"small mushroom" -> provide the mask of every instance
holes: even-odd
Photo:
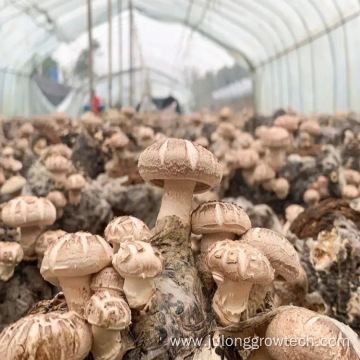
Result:
[[[67,175],[70,171],[71,167],[71,162],[67,159],[64,157],[60,155],[51,155],[46,159],[45,164],[46,169],[51,173],[55,182],[55,187],[58,188],[63,188],[66,181],[66,177]]]
[[[285,216],[286,222],[283,227],[282,234],[285,235],[286,235],[290,228],[293,222],[298,216],[298,215],[304,211],[304,207],[301,206],[297,204],[291,204],[293,205],[289,205],[285,210]]]
[[[26,183],[26,179],[21,176],[17,175],[10,178],[2,185],[1,190],[1,194],[10,196],[12,198],[16,197],[21,195],[22,190]]]
[[[299,135],[299,147],[303,149],[310,149],[313,144],[313,140],[311,136],[311,135],[304,131],[301,131]]]
[[[344,171],[344,175],[346,182],[348,185],[352,185],[359,186],[360,184],[360,172],[352,169],[345,169]]]
[[[290,185],[287,179],[283,178],[279,178],[274,180],[272,185],[272,189],[275,193],[277,197],[278,198],[282,200],[286,198],[288,196],[290,188]]]
[[[320,199],[320,195],[318,191],[314,189],[307,189],[304,194],[303,197],[305,204],[310,205],[310,206],[316,204]]]
[[[102,290],[112,290],[121,293],[123,293],[124,280],[116,270],[112,266],[108,266],[92,276],[90,286],[91,290],[95,292]]]
[[[72,150],[66,145],[61,143],[59,144],[51,145],[48,151],[48,155],[59,155],[69,160],[71,160],[72,154]]]
[[[66,205],[67,204],[67,200],[63,193],[59,191],[52,191],[45,197],[55,206],[56,210],[56,218],[59,219],[63,216],[63,209]]]
[[[0,241],[0,280],[5,282],[9,280],[13,276],[15,267],[22,261],[23,257],[23,250],[20,244],[16,242],[6,242]]]
[[[342,197],[347,200],[351,200],[355,199],[359,197],[359,192],[358,188],[354,185],[346,185],[342,188],[341,193]]]
[[[80,203],[81,199],[82,192],[86,184],[86,181],[84,177],[80,174],[73,174],[67,179],[66,184],[66,189],[69,190],[69,202],[74,205],[78,205]]]
[[[302,133],[304,132],[310,135],[310,138],[309,143],[307,147],[311,147],[314,143],[314,138],[319,135],[320,135],[320,131],[321,131],[319,123],[314,119],[309,119],[304,121],[303,121],[300,126],[300,132]]]
[[[113,253],[111,248],[102,237],[85,232],[77,232],[63,235],[56,241],[50,243],[45,253],[40,272],[47,281],[52,282],[52,279],[57,278],[63,291],[68,304],[69,309],[76,311],[83,315],[85,306],[92,294],[90,287],[91,275],[96,273],[107,266],[111,264]]]
[[[158,141],[143,151],[139,159],[138,165],[140,174],[144,180],[156,186],[164,188],[161,208],[158,217],[158,221],[168,216],[177,216],[184,224],[189,225],[190,221],[190,214],[192,203],[193,193],[201,193],[209,190],[220,182],[221,178],[221,172],[219,163],[212,153],[199,145],[186,140],[170,138]]]
[[[37,264],[38,268],[41,268],[41,266],[44,256],[45,251],[52,242],[56,241],[62,236],[66,234],[66,232],[62,230],[49,230],[40,235],[36,241],[35,250],[36,255],[38,260]]]
[[[119,249],[121,243],[129,240],[136,241],[143,241],[148,242],[150,237],[150,231],[148,227],[144,222],[139,219],[135,217],[129,216],[123,216],[115,218],[109,223],[105,229],[105,239],[113,245],[114,253],[117,253]]]
[[[253,174],[254,184],[261,184],[264,189],[268,191],[272,190],[273,183],[275,176],[276,175],[274,170],[264,162],[260,162],[256,167]]]
[[[86,321],[75,312],[72,311],[64,313],[56,312],[51,312],[44,314],[35,314],[24,317],[5,329],[0,335],[0,359],[7,360],[55,360],[59,359],[74,360],[83,360],[90,352],[92,340],[92,336],[90,327]]]
[[[241,319],[242,315],[246,314],[247,310],[250,292],[254,284],[266,286],[272,283],[274,279],[274,270],[266,256],[262,254],[259,250],[247,244],[241,242],[225,240],[214,243],[208,250],[205,260],[207,265],[211,271],[214,279],[217,285],[217,289],[212,302],[212,307],[217,316],[221,325],[225,326],[238,323]]]
[[[164,263],[159,252],[153,248],[150,244],[142,241],[127,241],[120,244],[120,250],[114,255],[113,262],[113,266],[124,279],[124,292],[131,308],[141,310],[145,307],[149,306],[149,303],[155,292],[154,278],[160,275],[164,267]]]
[[[28,195],[15,198],[7,203],[2,210],[2,219],[5,224],[14,227],[21,227],[21,238],[20,243],[24,251],[24,259],[29,260],[33,259],[35,255],[35,246],[37,238],[45,226],[53,224],[56,218],[56,209],[50,201],[46,199]]]
[[[233,116],[233,112],[231,108],[227,107],[223,107],[219,112],[219,120],[223,122],[231,120]]]

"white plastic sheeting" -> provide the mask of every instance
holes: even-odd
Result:
[[[339,110],[360,110],[360,39],[357,31],[360,25],[360,0],[150,0],[133,0],[138,41],[141,45],[141,53],[135,66],[141,68],[136,76],[136,101],[141,99],[145,66],[150,79],[152,93],[156,96],[171,93],[185,103],[191,104],[187,75],[190,69],[197,72],[214,71],[231,63],[232,59],[240,62],[249,69],[253,77],[253,86],[257,109],[261,113],[267,114],[280,107],[290,106],[301,112],[331,112]],[[47,112],[53,109],[36,87],[31,77],[34,71],[49,54],[55,54],[61,59],[60,49],[73,46],[82,38],[87,29],[86,0],[0,0],[0,112],[9,115]],[[78,113],[88,96],[86,84],[75,89],[59,107],[73,114]],[[126,0],[122,0],[123,7],[124,73],[123,101],[128,102],[128,61]],[[92,0],[95,35],[107,20],[106,0]],[[97,91],[106,99],[106,78],[102,77],[106,72],[104,68],[97,83]],[[118,38],[114,38],[114,73],[118,72],[116,56]],[[119,0],[112,0],[114,23],[119,9]],[[115,76],[113,102],[119,97],[118,80]],[[106,49],[106,38],[101,34],[100,38]]]

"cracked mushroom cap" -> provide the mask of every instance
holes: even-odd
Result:
[[[62,230],[48,230],[50,231],[46,231],[37,238],[35,248],[35,253],[39,256],[43,256],[45,252],[49,245],[55,241],[55,242],[62,236],[66,234],[66,232]]]
[[[196,182],[194,193],[201,193],[209,190],[219,184],[222,176],[220,165],[218,161],[211,152],[197,144],[187,140],[169,138],[158,141],[147,148],[141,153],[138,164],[140,176],[147,182],[159,187],[164,187],[164,180],[187,180]]]
[[[268,165],[264,162],[262,162],[256,166],[254,173],[254,179],[255,183],[260,184],[264,182],[269,181],[275,178],[275,171]]]
[[[26,179],[21,176],[15,176],[11,177],[7,180],[5,182],[1,188],[1,193],[4,195],[11,195],[20,192],[27,182]]]
[[[41,226],[52,225],[56,219],[56,210],[53,204],[45,198],[39,198],[35,196],[25,195],[27,196],[21,196],[11,200],[5,205],[2,211],[2,218],[4,223],[13,227],[22,227]]]
[[[235,204],[224,202],[212,201],[199,205],[192,213],[191,220],[192,232],[196,234],[205,234],[223,232],[228,232],[241,235],[251,228],[251,222],[245,211],[239,206]]]
[[[45,161],[45,166],[48,171],[56,173],[59,172],[66,172],[70,170],[70,167],[71,163],[68,159],[63,156],[54,154],[54,155],[49,156]]]
[[[312,136],[317,136],[319,135],[321,130],[320,127],[319,123],[315,120],[313,120],[309,119],[311,120],[307,120],[301,123],[300,127],[300,131],[303,132],[305,132],[311,135]]]
[[[117,272],[124,278],[129,277],[148,278],[152,278],[160,275],[164,267],[164,263],[159,252],[148,243],[141,241],[128,241],[121,244],[118,253],[114,255],[113,261],[113,265]]]
[[[125,147],[129,144],[129,138],[122,132],[117,132],[111,136],[110,141],[111,146],[115,149],[121,149]]]
[[[278,127],[281,127],[289,131],[294,131],[298,129],[299,125],[299,120],[300,120],[298,116],[284,115],[283,115],[279,117],[274,121],[274,125]]]
[[[111,330],[122,330],[128,327],[131,322],[131,311],[125,299],[117,294],[119,293],[109,290],[100,290],[91,296],[85,308],[85,316],[88,322],[92,325]]]
[[[252,228],[243,235],[239,240],[242,242],[250,245],[262,252],[269,260],[275,271],[275,277],[279,279],[284,279],[287,281],[295,281],[298,277],[301,270],[301,266],[297,252],[289,241],[281,234],[269,229],[263,228]]]
[[[253,148],[249,148],[247,149],[240,149],[237,151],[238,163],[238,167],[241,169],[251,169],[255,167],[259,160],[259,156],[258,152],[254,149]]]
[[[57,208],[62,208],[66,206],[67,202],[67,200],[63,193],[59,191],[52,191],[45,197]]]
[[[115,269],[111,266],[110,266],[103,269],[99,272],[93,275],[91,281],[90,288],[95,292],[101,290],[111,290],[123,292],[123,286],[124,280]]]
[[[213,276],[216,281],[222,282],[227,279],[233,281],[248,281],[252,283],[269,284],[274,280],[274,270],[266,256],[260,251],[248,244],[237,241],[226,240],[222,241],[219,241],[210,246],[205,257],[205,262],[211,271]]]
[[[5,329],[0,336],[0,358],[4,360],[26,360],[24,359],[49,360],[63,359],[72,360],[83,360],[90,352],[92,341],[92,335],[90,326],[74,311],[64,313],[54,312],[31,315],[22,318]]]
[[[139,241],[143,241],[147,242],[150,237],[150,231],[148,227],[144,222],[137,218],[132,216],[121,216],[115,218],[109,223],[105,229],[105,239],[110,243],[114,244],[119,244],[128,240]]]
[[[261,139],[264,145],[265,146],[271,148],[285,148],[288,146],[290,138],[289,133],[286,129],[277,126],[273,126],[263,133]]]
[[[66,189],[71,190],[80,190],[84,188],[86,184],[86,181],[84,177],[80,174],[74,174],[70,176],[69,176],[66,182]]]
[[[75,277],[84,276],[96,273],[107,266],[111,264],[113,253],[111,248],[103,238],[97,235],[92,235],[91,233],[79,231],[79,232],[66,234],[62,236],[56,241],[51,243],[45,252],[44,257],[45,264],[48,268],[44,267],[44,262],[40,271],[43,277],[47,280],[46,275],[52,274],[52,277]]]

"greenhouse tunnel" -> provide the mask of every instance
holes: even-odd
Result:
[[[138,103],[147,92],[154,97],[165,97],[171,95],[178,99],[187,113],[199,104],[203,107],[211,107],[234,98],[245,98],[243,104],[251,104],[259,114],[268,115],[276,109],[290,107],[302,113],[360,110],[360,67],[360,40],[358,34],[360,23],[360,0],[339,1],[335,0],[172,0],[133,0],[134,55],[131,70],[129,64],[129,14],[127,0],[112,0],[113,49],[112,58],[112,103],[119,101],[128,105],[130,101],[129,89],[130,75],[134,78],[133,102]],[[67,1],[47,0],[41,2],[26,0],[3,0],[0,9],[0,113],[8,116],[45,113],[61,109],[72,115],[79,114],[88,97],[87,78],[73,79],[74,64],[81,51],[87,48],[87,6],[84,0]],[[105,103],[109,103],[107,88],[107,29],[108,13],[106,1],[94,0],[92,4],[93,38],[101,44],[94,61],[96,91]],[[59,67],[59,82],[71,88],[59,104],[55,105],[41,91],[35,78],[45,59],[53,56]],[[203,92],[196,88],[196,83],[209,84]],[[118,50],[121,42],[121,60]],[[21,24],[23,31],[16,31]]]

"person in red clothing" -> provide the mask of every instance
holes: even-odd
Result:
[[[95,114],[99,114],[100,110],[100,98],[96,95],[94,91],[92,91],[92,109]]]

